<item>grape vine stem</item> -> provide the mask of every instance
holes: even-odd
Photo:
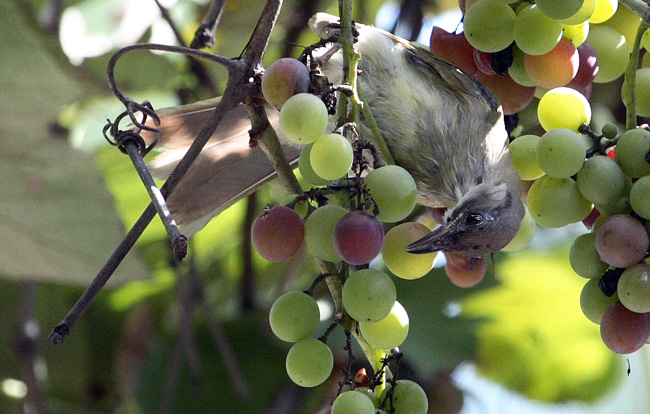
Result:
[[[625,78],[622,89],[622,96],[623,102],[626,108],[626,130],[634,129],[637,125],[636,96],[635,90],[636,78],[636,74],[638,66],[641,39],[647,28],[648,24],[644,21],[639,26],[635,38],[628,65],[625,72]]]
[[[620,2],[629,8],[641,17],[645,24],[650,24],[650,5],[646,1],[640,0],[620,0]]]

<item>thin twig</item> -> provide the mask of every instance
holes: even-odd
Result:
[[[247,49],[246,59],[224,62],[223,58],[203,52],[184,48],[180,48],[189,51],[195,56],[210,59],[227,67],[229,71],[228,83],[223,96],[195,140],[162,187],[161,192],[167,199],[199,154],[226,114],[239,105],[249,93],[248,82],[253,74],[253,68],[261,62],[265,48],[259,48],[258,44],[266,45],[268,40],[262,41],[252,41],[248,43],[256,47]],[[60,323],[56,325],[47,339],[54,344],[60,344],[69,335],[71,330],[98,294],[155,215],[155,208],[150,204],[119,245],[87,289]],[[263,32],[256,29],[255,33],[269,34],[276,20],[282,2],[277,0],[269,0],[257,26],[268,30]],[[179,48],[161,45],[154,45],[159,50],[179,51]],[[142,50],[147,48],[137,45],[120,54],[124,54],[131,50]],[[133,102],[120,92],[123,102]],[[253,50],[257,51],[258,55],[253,54]]]
[[[225,4],[225,0],[213,0],[209,7],[208,11],[201,24],[195,33],[194,37],[190,45],[191,48],[198,49],[205,47],[209,47],[213,46],[215,39],[216,29],[220,21]]]

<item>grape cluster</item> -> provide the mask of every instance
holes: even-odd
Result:
[[[591,232],[577,237],[570,249],[570,264],[576,273],[588,279],[580,298],[580,304],[587,318],[600,325],[603,342],[616,353],[631,353],[642,347],[650,337],[650,266],[646,261],[649,254],[650,206],[650,131],[646,128],[632,128],[619,135],[616,125],[606,123],[599,134],[589,128],[592,113],[589,101],[593,84],[610,82],[622,76],[628,67],[634,39],[642,20],[630,10],[615,0],[541,0],[518,2],[494,0],[459,0],[464,14],[464,32],[457,34],[435,28],[431,37],[431,51],[451,61],[480,81],[498,97],[506,114],[519,113],[519,126],[514,130],[510,150],[513,162],[522,179],[531,182],[526,198],[528,212],[520,232],[532,235],[531,220],[542,226],[555,228],[582,221]],[[636,72],[637,115],[650,116],[650,53]],[[457,262],[467,270],[466,258],[448,257],[447,272],[452,278]],[[544,134],[526,134],[521,131],[537,123],[544,129]],[[650,32],[645,32],[641,42],[642,47],[650,48]],[[467,272],[461,272],[465,284],[472,285]],[[480,271],[481,263],[473,263]]]
[[[384,235],[384,223],[397,223],[407,218],[415,207],[417,194],[415,181],[404,168],[393,165],[371,167],[364,157],[363,147],[357,139],[352,142],[341,133],[327,133],[329,113],[321,98],[310,93],[310,71],[297,59],[279,59],[268,68],[261,82],[262,92],[267,102],[280,110],[279,124],[282,134],[291,141],[303,146],[298,165],[302,177],[315,188],[302,194],[288,197],[285,205],[269,205],[254,223],[252,229],[252,243],[260,255],[270,261],[285,261],[298,253],[304,243],[307,253],[325,262],[346,263],[358,267],[348,275],[341,272],[320,275],[306,292],[292,291],[280,296],[271,307],[269,318],[270,329],[280,340],[293,343],[286,357],[286,370],[292,381],[303,387],[314,387],[323,383],[333,372],[333,353],[326,343],[328,332],[319,340],[313,337],[320,323],[320,311],[312,295],[314,286],[327,276],[340,278],[342,285],[337,319],[330,329],[338,324],[357,331],[365,344],[388,355],[406,339],[409,328],[409,320],[406,310],[397,300],[397,292],[392,278],[385,271],[368,268],[368,263],[381,254],[389,270],[399,277],[409,279],[421,278],[432,269],[436,254],[415,255],[405,252],[406,246],[428,234],[431,230],[423,224],[412,222],[396,224]],[[353,387],[349,376],[342,383],[341,392],[332,405],[331,413],[426,413],[428,403],[423,389],[411,381],[392,379],[388,367],[383,366],[377,380]],[[393,393],[386,389],[386,383],[395,388]]]

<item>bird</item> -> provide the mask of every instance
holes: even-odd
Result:
[[[473,77],[446,60],[432,54],[427,50],[374,26],[355,23],[357,33],[355,47],[360,55],[358,81],[364,93],[364,104],[369,106],[396,164],[406,169],[416,181],[419,205],[446,209],[441,224],[426,236],[406,247],[410,253],[451,252],[469,257],[481,257],[499,250],[514,238],[525,212],[521,196],[521,180],[513,166],[507,146],[509,139],[505,126],[503,110],[495,96]],[[168,205],[185,233],[193,234],[237,199],[254,191],[274,176],[274,171],[259,148],[249,148],[249,125],[244,108],[240,106],[230,113],[169,199]],[[185,152],[202,125],[201,119],[208,117],[218,100],[207,101],[160,111],[161,146],[166,150],[150,163],[151,170],[159,176],[167,175]],[[314,57],[329,80],[335,84],[342,82],[342,53],[338,44],[333,42],[313,51]],[[327,39],[340,28],[338,17],[319,12],[309,20],[309,26],[319,36]],[[288,159],[295,164],[300,149],[283,140],[283,148]],[[267,111],[271,125],[277,125],[278,113],[269,104]],[[363,116],[359,128],[362,135],[371,133]]]

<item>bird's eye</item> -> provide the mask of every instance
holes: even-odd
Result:
[[[482,223],[484,219],[482,215],[478,213],[472,213],[467,216],[466,221],[467,224],[473,226],[478,225]]]

